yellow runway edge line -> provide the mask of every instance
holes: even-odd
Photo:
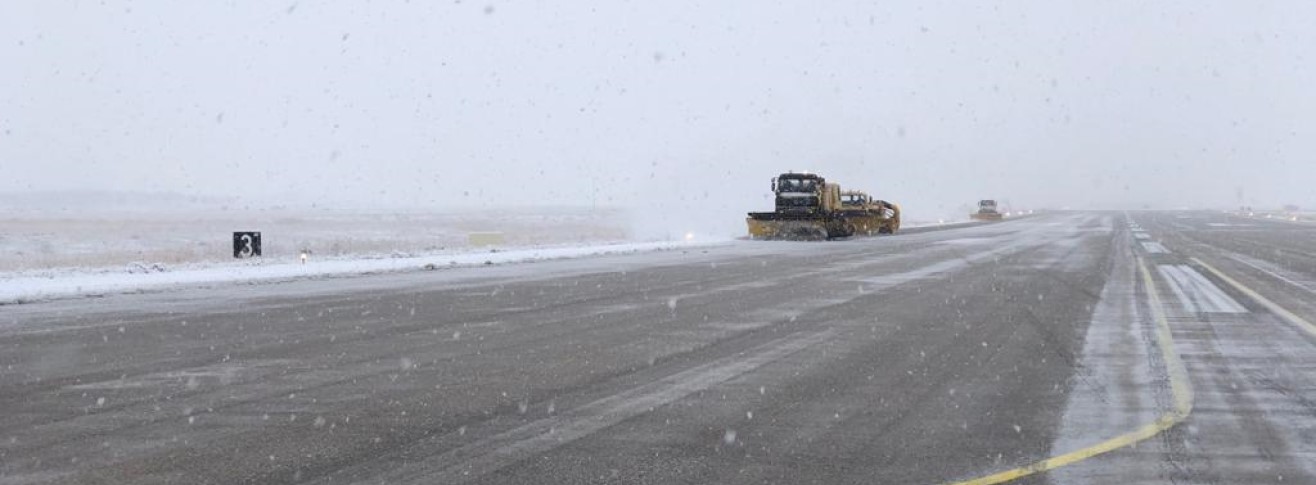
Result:
[[[1262,296],[1257,292],[1228,276],[1214,267],[1195,257],[1191,260],[1204,268],[1239,291],[1277,315],[1303,330],[1311,336],[1316,337],[1316,326],[1304,319]]]
[[[1157,325],[1156,338],[1169,377],[1174,404],[1174,409],[1161,415],[1157,420],[1132,431],[1091,446],[1053,457],[1025,466],[966,481],[954,482],[954,485],[986,485],[1003,483],[1041,472],[1065,466],[1143,441],[1171,428],[1186,419],[1192,411],[1194,397],[1185,366],[1173,348],[1173,340],[1167,319],[1153,278],[1141,258],[1137,258],[1138,266],[1150,299],[1149,305]]]

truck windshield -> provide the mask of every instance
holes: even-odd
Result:
[[[813,179],[783,178],[778,181],[778,192],[812,193],[817,191],[817,180]]]

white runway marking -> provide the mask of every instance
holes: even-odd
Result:
[[[1180,302],[1185,312],[1192,313],[1247,313],[1248,310],[1194,269],[1186,265],[1162,265],[1157,268]]]
[[[1148,253],[1153,254],[1167,254],[1171,252],[1164,246],[1161,243],[1153,241],[1145,241],[1141,243],[1143,247]]]
[[[1143,240],[1150,239],[1150,235],[1144,232],[1134,232],[1134,237],[1140,240]]]

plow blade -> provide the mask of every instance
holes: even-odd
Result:
[[[855,233],[853,226],[843,218],[806,214],[750,213],[747,222],[749,234],[752,239],[797,240],[823,240],[839,237],[847,237]]]

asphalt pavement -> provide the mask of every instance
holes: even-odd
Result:
[[[55,483],[951,483],[1316,483],[1316,269],[1316,226],[1206,212],[1055,212],[1001,222],[827,242],[738,242],[729,245],[647,254],[254,285],[234,285],[0,306],[0,484]]]

